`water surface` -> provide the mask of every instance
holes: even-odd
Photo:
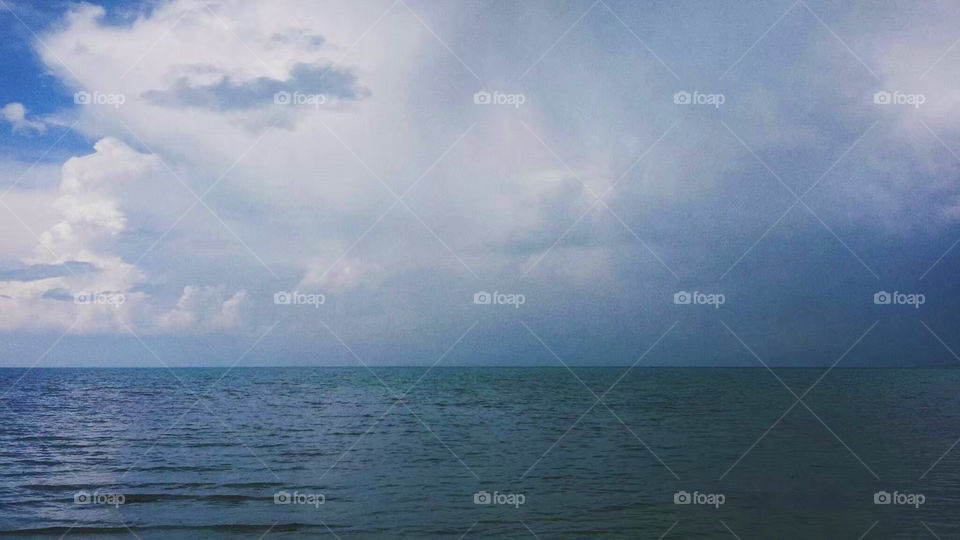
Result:
[[[960,535],[960,448],[943,455],[960,437],[960,371],[944,369],[834,369],[799,402],[770,372],[762,369],[582,368],[546,368],[434,368],[422,368],[344,368],[64,369],[0,369],[0,390],[6,391],[0,409],[0,530],[15,537],[60,538],[165,538],[359,538],[612,538],[704,538],[860,538],[933,538],[927,527],[941,538]],[[776,374],[800,397],[821,375],[824,369],[777,369]],[[875,491],[924,495],[921,506],[873,504]],[[724,495],[721,506],[674,504],[674,494],[680,492]],[[523,497],[523,505],[474,504],[478,491]],[[284,493],[315,497],[312,504],[275,504]],[[99,503],[76,504],[78,492],[100,497]],[[103,504],[111,494],[123,495],[123,504]]]

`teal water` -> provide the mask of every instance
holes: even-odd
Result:
[[[418,368],[334,368],[138,369],[0,369],[0,516],[2,535],[24,538],[238,538],[660,538],[950,538],[960,534],[960,445],[948,452],[960,437],[960,371],[945,369],[834,369],[804,395],[825,369],[776,369],[777,374],[802,402],[765,369],[573,368]],[[679,490],[715,503],[721,495],[724,504],[674,504]],[[874,504],[875,492],[896,493],[900,504]],[[475,504],[481,490],[511,504]],[[97,502],[75,502],[86,492]]]

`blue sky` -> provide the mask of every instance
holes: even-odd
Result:
[[[433,364],[591,364],[704,365],[950,365],[957,362],[956,322],[960,161],[959,16],[949,2],[724,2],[308,2],[260,3],[191,1],[34,4],[4,0],[0,13],[0,181],[0,365],[218,365]],[[483,292],[500,292],[487,304],[474,301]]]

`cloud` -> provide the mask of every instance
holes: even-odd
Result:
[[[298,340],[318,339],[317,313],[335,313],[347,340],[395,344],[399,339],[439,343],[477,315],[467,300],[479,289],[523,292],[532,326],[567,336],[572,328],[596,330],[597,340],[626,344],[638,331],[631,315],[653,323],[674,319],[668,293],[677,284],[659,257],[685,280],[713,280],[749,248],[736,272],[775,277],[803,268],[811,275],[842,262],[858,264],[843,245],[859,252],[882,249],[891,230],[913,235],[915,225],[942,234],[957,220],[957,163],[918,120],[925,120],[951,147],[959,149],[950,55],[927,77],[931,98],[922,110],[877,108],[869,101],[875,86],[911,90],[902,71],[913,51],[900,47],[888,62],[880,61],[886,37],[867,47],[849,29],[859,14],[841,9],[824,18],[882,76],[879,82],[807,10],[795,9],[752,50],[750,45],[783,11],[731,19],[729,6],[699,8],[681,20],[640,17],[645,11],[623,9],[622,18],[684,79],[681,84],[610,14],[595,12],[557,42],[570,23],[563,10],[521,7],[521,15],[461,5],[438,14],[425,4],[412,7],[431,30],[401,5],[385,2],[337,3],[172,0],[123,25],[108,24],[102,7],[80,4],[44,33],[35,51],[68,89],[127,96],[121,107],[82,105],[72,110],[95,150],[65,163],[57,190],[11,194],[11,203],[39,232],[44,244],[31,252],[33,237],[0,248],[4,260],[16,261],[0,284],[0,297],[19,308],[0,312],[0,328],[65,328],[80,316],[79,331],[136,331],[171,334],[249,331],[282,317]],[[273,292],[298,288],[329,295],[322,312],[273,306]],[[758,158],[798,193],[838,162],[806,200],[830,232],[800,206],[763,236],[794,200]],[[675,106],[670,98],[677,89],[725,92],[727,101],[721,110]],[[274,93],[279,92],[323,93],[345,106],[312,108],[272,107]],[[522,108],[473,104],[473,94],[480,89],[526,95]],[[81,291],[125,294],[120,306],[78,306],[64,301]],[[803,307],[818,283],[785,286],[780,302]],[[688,80],[690,73],[720,72],[745,51],[749,52],[725,80]],[[925,39],[922,56],[933,62],[956,37]],[[850,154],[843,154],[875,119],[883,123]],[[785,265],[765,251],[782,247],[795,264]],[[551,44],[555,44],[523,81],[516,80]],[[525,32],[516,32],[516,19],[530,22]],[[812,249],[788,251],[793,242]],[[56,213],[38,218],[42,206]]]
[[[118,238],[155,219],[149,213],[171,214],[170,208],[152,201],[166,201],[157,195],[170,189],[161,183],[161,165],[156,156],[138,152],[117,139],[105,138],[94,144],[94,153],[69,159],[62,167],[61,180],[52,204],[59,214],[59,220],[39,235],[39,243],[32,254],[10,264],[0,274],[0,329],[67,330],[83,333],[124,332],[131,328],[144,333],[219,331],[235,327],[240,322],[240,312],[246,293],[242,291],[216,303],[213,293],[222,293],[220,288],[187,286],[173,309],[166,310],[163,298],[157,298],[141,290],[149,278],[143,269],[124,260],[118,253]],[[126,212],[131,209],[138,211],[131,221]]]
[[[18,263],[19,268],[5,269],[0,271],[0,281],[32,281],[83,273],[96,270],[96,266],[88,262],[72,261],[67,261],[62,264],[36,264],[27,266]]]
[[[161,331],[183,333],[200,333],[212,331],[235,329],[240,326],[243,306],[249,300],[246,291],[238,291],[227,299],[223,298],[223,287],[206,287],[186,286],[173,309],[160,315],[156,324]]]
[[[280,92],[321,95],[330,100],[337,99],[347,101],[358,100],[369,96],[369,90],[359,86],[355,75],[347,70],[328,65],[297,63],[293,67],[287,80],[279,80],[268,77],[260,77],[247,81],[235,81],[225,75],[217,83],[196,86],[186,77],[179,78],[171,88],[164,90],[150,90],[143,93],[143,97],[155,104],[166,107],[195,107],[218,111],[242,110],[267,107],[275,104],[274,96]]]
[[[12,102],[0,108],[0,118],[11,125],[11,130],[16,133],[31,134],[41,134],[46,132],[46,125],[43,121],[27,118],[27,109],[22,103]]]
[[[183,0],[158,7],[150,16],[128,27],[110,27],[99,21],[103,10],[78,6],[62,29],[44,37],[54,54],[39,50],[55,71],[61,59],[78,75],[63,75],[89,91],[124,93],[129,99],[122,107],[82,107],[80,127],[98,136],[126,136],[128,128],[153,151],[168,158],[176,155],[179,173],[198,193],[203,191],[201,179],[230,174],[207,199],[218,216],[237,216],[228,225],[262,259],[289,269],[307,283],[314,279],[316,260],[329,261],[332,265],[394,200],[404,185],[427,172],[407,199],[413,216],[401,204],[354,249],[366,254],[401,237],[409,241],[407,254],[384,252],[360,263],[356,258],[344,257],[327,277],[333,287],[378,286],[392,272],[436,267],[444,243],[475,265],[517,266],[517,258],[547,248],[590,199],[554,156],[506,109],[477,109],[472,102],[475,82],[462,86],[461,78],[470,76],[460,65],[433,76],[436,41],[411,14],[396,9],[355,47],[349,48],[390,5],[316,11],[307,4],[288,1],[268,10],[283,17],[266,16],[263,8],[233,2],[215,17],[197,3]],[[279,113],[311,119],[293,107],[279,112],[270,106],[276,91],[320,92],[355,105],[315,111],[316,121],[298,122],[295,129],[267,133],[263,130]],[[532,107],[525,121],[539,133],[549,132]],[[474,121],[484,119],[458,146],[453,143]],[[464,268],[447,253],[441,266]],[[606,156],[590,166],[607,174]],[[524,252],[509,256],[488,257],[485,252]],[[146,56],[137,52],[163,38]]]
[[[357,258],[349,257],[345,259],[315,261],[308,266],[304,276],[298,286],[300,288],[311,288],[334,292],[351,292],[361,288],[377,288],[388,275],[387,269],[380,265],[367,263]]]

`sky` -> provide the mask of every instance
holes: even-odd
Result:
[[[83,3],[0,0],[0,324],[0,366],[459,365],[846,366],[955,366],[959,361],[956,267],[960,259],[960,14],[950,2],[720,1],[492,1],[248,2],[189,0]]]

